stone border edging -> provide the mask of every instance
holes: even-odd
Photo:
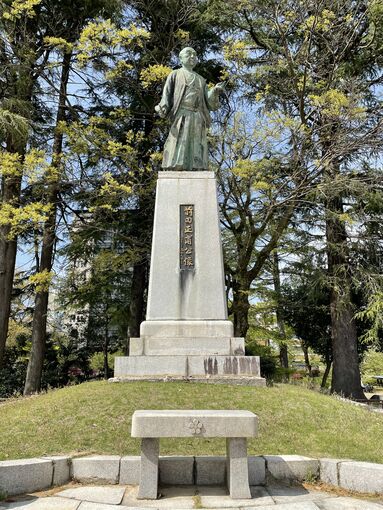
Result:
[[[140,456],[97,456],[73,458],[69,456],[57,456],[27,459],[0,461],[0,490],[10,496],[48,489],[54,486],[63,485],[73,480],[83,483],[92,483],[133,485],[139,483]],[[383,494],[383,464],[372,463],[341,459],[318,459],[295,455],[266,455],[264,456],[249,456],[248,460],[250,485],[265,485],[269,478],[287,482],[317,479],[328,484],[357,492],[376,494]],[[225,483],[226,463],[225,457],[203,456],[161,456],[159,467],[160,482],[169,485],[221,485]]]

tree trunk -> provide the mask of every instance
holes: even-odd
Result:
[[[361,382],[357,346],[357,335],[356,326],[353,318],[354,312],[351,303],[345,303],[343,295],[342,298],[334,288],[331,294],[332,345],[333,347],[333,367],[331,391],[348,398],[359,399],[366,399],[361,386]],[[347,301],[351,297],[347,295]]]
[[[36,292],[32,326],[32,346],[30,358],[28,365],[24,391],[24,395],[28,395],[40,391],[46,341],[46,329],[48,308],[49,290],[49,284],[41,290]],[[44,225],[39,272],[45,271],[49,273],[52,269],[54,248],[56,237],[56,224],[57,204],[59,188],[59,179],[49,185],[48,201],[51,205],[51,210],[47,219]],[[59,122],[65,120],[65,114],[67,91],[67,86],[69,77],[71,57],[71,53],[65,53],[63,60],[59,98],[58,110],[56,120],[56,128],[53,147],[52,166],[58,168],[62,151],[63,137],[62,133],[56,129]]]
[[[333,369],[331,391],[348,398],[365,399],[361,386],[361,381],[357,348],[357,332],[355,322],[353,318],[354,312],[351,297],[351,291],[347,251],[347,235],[344,223],[339,220],[339,215],[343,213],[343,204],[340,196],[327,200],[326,236],[327,240],[328,272],[331,285],[331,295],[330,300],[333,364]]]
[[[7,239],[9,229],[5,226],[0,228],[0,304],[1,302],[0,311],[0,369],[3,365],[5,348],[8,331],[9,321],[11,309],[11,301],[15,266],[17,247],[17,237],[11,240]]]
[[[321,388],[325,388],[326,386],[328,377],[331,369],[332,361],[330,360],[326,360],[326,366],[322,379],[321,384]]]
[[[109,320],[107,316],[107,312],[106,311],[106,316],[105,331],[103,347],[103,361],[104,375],[104,379],[107,380],[109,379],[109,367],[108,358],[109,338]]]
[[[20,55],[19,71],[14,73],[7,86],[10,96],[7,98],[15,100],[15,113],[20,113],[17,109],[18,102],[30,104],[37,76],[34,74],[36,62],[36,56],[34,52],[34,35],[37,28],[31,19],[25,26],[16,29],[14,35],[14,43],[17,47]],[[0,369],[3,365],[5,348],[6,344],[11,308],[11,303],[17,248],[17,237],[9,238],[9,225],[2,225],[0,229]],[[2,179],[1,188],[1,203],[11,203],[16,208],[19,204],[21,189],[22,176],[13,177],[9,176]],[[26,139],[8,136],[6,150],[12,153],[17,153],[24,157],[27,143]]]
[[[249,299],[250,286],[243,282],[238,283],[234,281],[233,284],[233,298],[232,307],[234,327],[234,336],[246,338],[247,333],[249,328],[249,322],[248,318],[250,306]]]
[[[280,363],[282,368],[288,369],[288,351],[286,341],[286,333],[284,320],[283,311],[281,300],[281,285],[280,280],[279,259],[277,250],[274,250],[273,255],[273,279],[275,295],[276,305],[276,317],[280,340],[279,345],[280,350],[279,355]]]
[[[312,374],[312,369],[309,356],[307,344],[306,346],[305,342],[301,341],[301,345],[304,356],[304,359],[308,374],[310,377]]]
[[[140,335],[140,323],[144,320],[145,300],[145,294],[147,282],[147,264],[145,260],[142,260],[135,264],[133,268],[133,274],[131,288],[130,318],[129,327],[129,337],[138,338]]]

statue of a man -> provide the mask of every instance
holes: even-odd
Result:
[[[173,122],[164,147],[162,166],[164,170],[208,170],[208,154],[206,130],[210,126],[211,122],[209,110],[216,110],[219,106],[219,95],[224,89],[224,83],[219,83],[209,91],[205,79],[193,71],[197,61],[196,51],[190,47],[186,47],[178,54],[183,68],[173,71],[168,77],[165,84],[161,101],[155,108],[158,114],[163,118],[167,117]]]

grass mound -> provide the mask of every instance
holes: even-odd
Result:
[[[139,382],[119,384],[112,384],[105,382],[92,382],[49,392],[38,396],[8,401],[0,406],[0,460],[58,454],[104,454],[139,455],[139,440],[130,438],[131,417],[135,409],[246,409],[258,414],[260,424],[259,437],[249,441],[249,454],[298,454],[317,457],[347,458],[375,462],[383,462],[383,414],[375,413],[298,386],[280,385],[270,388],[259,388],[235,386],[179,383],[159,383]],[[187,439],[165,439],[161,441],[161,454],[184,455],[224,455],[226,443],[221,439]]]

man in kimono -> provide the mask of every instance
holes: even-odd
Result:
[[[211,123],[209,110],[216,110],[219,106],[219,95],[224,89],[223,83],[219,83],[213,89],[208,90],[205,79],[193,71],[197,61],[196,51],[192,48],[188,47],[182,50],[179,55],[182,67],[172,72],[168,77],[165,84],[161,101],[155,108],[160,117],[167,117],[173,122],[164,147],[162,166],[164,170],[208,170],[207,129]]]

